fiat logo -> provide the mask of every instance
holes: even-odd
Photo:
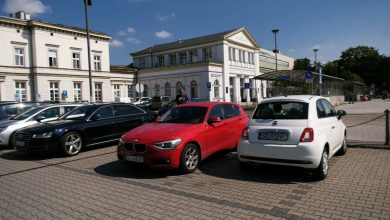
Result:
[[[277,121],[273,121],[272,124],[274,126],[276,126],[278,122]]]

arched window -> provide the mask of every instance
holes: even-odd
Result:
[[[214,97],[215,99],[220,98],[219,95],[220,97],[219,92],[219,81],[216,79],[214,82]]]
[[[192,98],[198,98],[198,85],[196,81],[194,80],[192,80],[190,86],[191,84],[191,92],[190,90],[191,94],[190,93],[191,97]]]
[[[178,95],[180,91],[182,88],[183,90],[182,84],[179,80],[176,84],[176,91]]]
[[[160,96],[160,85],[156,83],[155,86],[155,94],[156,96]]]
[[[171,86],[169,82],[168,81],[165,85],[165,96],[170,96],[171,98]]]
[[[144,88],[143,95],[142,96],[144,97],[148,97],[149,96],[148,87],[145,83]]]

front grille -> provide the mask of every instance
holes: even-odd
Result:
[[[134,151],[139,153],[143,153],[146,152],[147,147],[146,144],[135,144],[134,147]]]
[[[15,135],[15,139],[16,141],[29,142],[31,138],[31,134],[25,133],[16,133]]]
[[[133,144],[131,143],[124,143],[124,148],[128,151],[133,151]]]

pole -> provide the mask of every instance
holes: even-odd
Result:
[[[93,102],[92,84],[92,80],[91,63],[90,45],[90,41],[89,24],[88,15],[88,11],[87,9],[88,5],[91,5],[91,0],[84,0],[85,12],[86,27],[87,37],[87,44],[88,62],[89,82],[89,93],[90,97],[89,101],[92,102]]]
[[[386,115],[385,120],[386,120],[385,125],[386,125],[385,128],[385,145],[389,145],[390,144],[389,129],[389,112],[390,112],[387,108],[385,111],[385,117]]]
[[[279,31],[278,29],[274,29],[273,28],[272,33],[274,33],[274,37],[275,51],[274,49],[275,57],[275,71],[279,70],[278,69],[277,62],[277,56],[278,52],[277,47],[277,36],[276,36]]]

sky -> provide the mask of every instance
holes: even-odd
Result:
[[[341,52],[351,47],[362,45],[376,48],[380,53],[390,57],[390,0],[328,0],[324,1],[316,0],[92,0],[92,6],[88,6],[88,11],[91,29],[111,35],[112,39],[110,43],[110,65],[126,65],[132,62],[130,53],[138,51],[153,45],[160,44],[222,32],[236,28],[245,27],[263,49],[274,50],[274,34],[270,31],[278,28],[277,41],[279,52],[296,59],[307,58],[314,60],[314,48],[318,48],[317,61],[324,63],[339,59]],[[30,13],[32,19],[42,20],[85,28],[84,0],[0,0],[0,16],[6,16],[17,11],[22,10]]]

